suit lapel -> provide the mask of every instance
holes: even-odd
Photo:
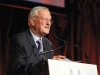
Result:
[[[29,29],[27,30],[26,31],[26,41],[29,43],[28,46],[33,54],[39,62],[41,59],[39,55],[35,55],[39,53],[38,50],[38,49],[35,43],[34,39],[33,39]]]
[[[44,37],[43,39],[43,49],[44,51],[48,51],[48,48],[47,43]],[[47,60],[48,56],[48,53],[45,53],[45,57]]]
[[[45,49],[48,49],[46,45],[46,42],[44,38],[42,39],[43,45],[43,51],[48,51]]]

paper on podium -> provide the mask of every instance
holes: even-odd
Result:
[[[80,61],[73,61],[67,58],[65,58],[64,61],[75,62],[82,62]]]
[[[97,70],[97,65],[92,64],[88,64],[75,62],[64,61],[60,60],[56,60],[48,59],[48,65],[49,71],[49,75],[98,75]]]

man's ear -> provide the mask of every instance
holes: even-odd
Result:
[[[32,25],[32,28],[35,24],[34,20],[35,19],[31,18],[28,20],[28,26],[31,27]]]
[[[30,22],[32,26],[34,26],[34,22],[35,23],[33,18],[30,18]]]

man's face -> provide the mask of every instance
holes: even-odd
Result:
[[[51,16],[49,11],[47,10],[41,10],[43,11],[39,11],[38,16],[35,17],[33,29],[35,29],[33,31],[36,35],[40,37],[41,36],[43,36],[49,33],[50,28],[51,24]]]

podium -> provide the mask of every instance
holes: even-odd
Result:
[[[32,68],[31,69],[27,71],[27,75],[98,75],[97,70],[97,65],[91,64],[81,63],[77,62],[69,61],[56,60],[48,59],[48,61],[42,61],[44,60],[41,61]]]
[[[56,60],[48,59],[49,75],[98,75],[97,70],[97,65],[91,64],[81,63],[70,61],[64,61]]]
[[[48,67],[48,63],[47,60],[41,60],[41,61],[32,67],[31,69],[27,70],[28,71],[23,74],[24,75],[49,75]]]

